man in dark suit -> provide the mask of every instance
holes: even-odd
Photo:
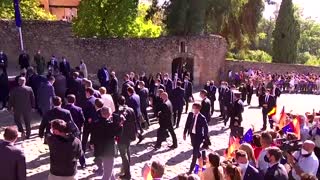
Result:
[[[139,89],[138,94],[140,98],[141,108],[141,110],[142,114],[148,125],[149,126],[150,126],[149,117],[148,119],[147,109],[149,105],[149,91],[145,86],[145,85],[144,81],[140,81],[139,84]]]
[[[108,89],[108,82],[110,79],[110,75],[106,65],[102,65],[104,66],[102,68],[98,70],[97,77],[101,85],[102,86]]]
[[[38,90],[37,91],[37,102],[39,109],[40,107],[41,113],[42,115],[46,114],[46,112],[53,108],[52,101],[52,99],[55,95],[55,91],[53,85],[54,81],[55,83],[55,79],[53,76],[49,76],[47,82],[41,84]]]
[[[76,97],[77,102],[76,103],[77,106],[83,107],[83,106],[85,102],[85,97],[82,97],[81,91],[83,87],[82,88],[82,84],[80,78],[78,78],[79,74],[77,72],[73,72],[71,78],[70,77],[68,81],[67,79],[67,90],[66,95],[70,94],[74,94]]]
[[[57,60],[55,56],[53,54],[50,60],[47,64],[47,68],[50,73],[50,71],[53,72],[57,70],[59,70],[59,65]]]
[[[23,127],[21,123],[21,116],[22,116],[25,123],[26,131],[26,136],[27,140],[29,138],[31,133],[31,129],[30,125],[32,108],[36,107],[35,106],[35,99],[34,94],[31,88],[31,87],[24,85],[26,84],[26,80],[24,77],[20,77],[18,81],[19,85],[19,86],[13,89],[10,93],[9,104],[8,109],[9,111],[13,109],[14,113],[14,120],[18,128],[19,132],[21,132],[23,137],[25,135],[24,132]]]
[[[4,70],[2,71],[6,73],[7,73],[8,62],[7,55],[2,51],[4,50],[0,50],[0,69]]]
[[[36,65],[36,70],[39,75],[42,75],[44,72],[46,64],[44,56],[41,54],[41,50],[38,50],[36,54],[34,56],[34,62]]]
[[[234,90],[233,93],[234,97],[234,101],[232,105],[231,112],[230,128],[235,126],[235,123],[237,123],[237,126],[241,126],[242,118],[242,114],[244,111],[244,107],[243,102],[240,98],[241,96],[241,92],[237,91],[239,90]]]
[[[188,173],[191,174],[193,171],[196,164],[197,159],[201,157],[200,151],[200,147],[204,140],[208,135],[208,125],[205,116],[204,116],[200,113],[201,107],[202,106],[198,103],[194,103],[192,107],[193,111],[189,113],[187,119],[186,124],[184,129],[183,138],[185,141],[187,135],[190,135],[191,141],[191,143],[193,147],[193,153],[192,162]]]
[[[156,95],[159,89],[163,89],[162,90],[166,91],[166,87],[162,84],[161,83],[161,79],[156,79],[155,82],[155,86],[153,90],[154,91],[153,94]]]
[[[182,82],[180,81],[177,82],[177,87],[173,90],[172,95],[173,114],[173,122],[177,129],[179,126],[179,125],[184,104],[185,104],[184,96],[185,92],[183,88],[181,86]]]
[[[143,131],[141,124],[142,115],[141,110],[141,106],[140,99],[139,95],[136,94],[133,87],[128,87],[127,92],[128,96],[128,100],[126,101],[128,106],[129,107],[133,109],[135,113],[136,117],[136,128],[141,131],[140,132],[138,135],[139,140],[138,143],[140,143],[143,139],[143,135],[142,137]]]
[[[28,54],[27,54],[25,50],[19,55],[19,61],[20,69],[28,69],[28,68],[30,65],[30,58]]]
[[[159,149],[161,147],[161,143],[166,140],[167,136],[167,132],[168,130],[172,138],[173,143],[174,144],[169,147],[172,149],[174,149],[178,147],[176,135],[173,128],[172,119],[172,105],[169,99],[168,98],[168,94],[165,92],[161,94],[161,98],[163,101],[163,102],[160,107],[159,116],[159,124],[160,126],[157,132],[157,141],[155,145],[155,149]]]
[[[276,108],[276,103],[274,98],[275,97],[270,94],[270,89],[267,89],[265,94],[260,98],[260,106],[262,106],[263,123],[263,126],[261,130],[266,130],[268,114],[275,106]],[[269,122],[271,130],[273,128],[273,124],[270,120]]]
[[[9,81],[7,73],[2,69],[0,67],[0,88],[1,86],[0,91],[0,102],[2,106],[0,106],[0,110],[1,110],[6,107],[7,107],[7,103],[9,96]]]
[[[241,171],[241,173],[243,176],[243,180],[256,180],[261,179],[259,171],[256,168],[249,164],[248,156],[246,152],[242,150],[238,150],[236,153],[236,155],[235,159]]]
[[[59,119],[64,120],[67,124],[69,131],[74,137],[78,137],[80,136],[80,132],[73,120],[71,115],[70,111],[61,108],[62,102],[60,97],[56,96],[55,95],[52,99],[52,100],[54,107],[54,108],[50,110],[44,115],[39,127],[39,137],[42,138],[50,133],[50,129],[51,129],[50,123],[52,120]]]
[[[252,94],[253,95],[254,94],[254,90],[253,83],[251,80],[247,83],[246,87],[247,91],[247,104],[250,105],[251,105]]]
[[[233,86],[230,86],[230,88],[227,88],[226,91],[225,95],[223,99],[224,108],[225,112],[225,116],[224,121],[225,127],[226,125],[226,124],[229,120],[230,117],[231,119],[233,107],[233,102],[234,104],[235,99],[233,91],[236,89],[235,85],[231,85]]]
[[[62,99],[64,99],[66,95],[67,87],[67,78],[59,72],[55,72],[54,78],[55,76],[55,81],[53,85],[55,92],[55,94],[61,98]]]
[[[228,89],[226,83],[227,82],[222,81],[220,86],[218,90],[219,94],[218,101],[219,99],[220,113],[221,113],[219,117],[222,117],[224,120],[226,116],[226,112],[224,106],[224,101],[225,95]]]
[[[26,162],[24,153],[18,148],[13,145],[16,141],[18,137],[18,133],[15,127],[7,127],[4,132],[4,140],[0,140],[0,162],[2,162],[0,165],[0,179],[3,180],[26,180]]]
[[[134,84],[131,80],[130,82],[129,76],[127,73],[124,77],[124,82],[122,86],[122,88],[121,95],[125,97],[127,101],[128,100],[128,96],[129,98],[127,91],[129,87],[134,87]]]
[[[214,84],[214,81],[213,80],[209,82],[209,85],[206,85],[204,89],[207,91],[207,96],[209,99],[211,103],[211,115],[213,115],[214,111],[214,104],[216,100],[216,96],[215,96],[217,88]]]
[[[193,94],[192,96],[193,90],[193,86],[191,82],[189,81],[189,77],[187,76],[185,76],[184,81],[182,85],[183,89],[184,87],[185,92],[185,96],[184,96],[186,104],[185,114],[186,113],[188,112],[188,110],[190,99],[191,97],[193,100]]]
[[[69,76],[71,69],[70,63],[67,61],[65,57],[62,57],[62,61],[60,62],[59,69],[63,76],[64,75],[65,77],[69,77]]]
[[[264,180],[288,180],[288,174],[284,166],[281,164],[279,162],[282,157],[282,151],[277,147],[271,147],[267,149],[267,152],[265,158],[269,163],[269,168],[268,168],[266,173],[264,176]]]
[[[173,85],[172,81],[169,77],[169,74],[167,73],[165,74],[164,75],[163,84],[165,88],[165,91],[168,93],[170,100],[172,95]]]
[[[202,99],[201,104],[201,108],[200,113],[205,116],[207,123],[209,123],[211,119],[211,112],[210,114],[211,103],[207,96],[207,91],[203,89],[203,90],[200,91],[200,96]],[[208,148],[211,144],[209,136],[205,137],[205,142],[204,140],[203,147],[204,149],[208,149]]]
[[[118,80],[114,71],[113,70],[110,74],[111,79],[110,80],[107,91],[112,97],[113,101],[115,105],[115,108],[117,111],[118,107],[118,101],[119,93]]]

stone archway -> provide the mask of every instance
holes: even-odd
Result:
[[[194,58],[190,57],[176,57],[178,58],[174,58],[172,62],[172,77],[174,77],[175,73],[177,73],[179,78],[179,79],[183,80],[186,75],[188,75],[189,76],[191,81],[195,80],[194,79],[194,72],[195,66],[194,68],[195,63],[194,62]]]

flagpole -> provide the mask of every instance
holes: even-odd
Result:
[[[23,39],[22,35],[22,31],[21,27],[18,27],[19,32],[20,42],[21,51],[23,51],[24,50]]]

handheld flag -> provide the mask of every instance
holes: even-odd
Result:
[[[300,139],[300,124],[298,120],[299,119],[294,118],[296,119],[291,120],[293,121],[291,122],[282,128],[283,133],[289,133],[289,132],[293,133],[298,137],[296,138]]]
[[[280,114],[279,125],[279,129],[282,129],[286,124],[286,115],[284,105],[283,108]]]
[[[240,145],[239,140],[239,139],[232,136],[231,138],[230,136],[229,143],[229,147],[228,147],[226,155],[225,154],[226,159],[232,159],[233,157],[234,152],[238,149]]]
[[[276,106],[274,107],[269,111],[267,115],[268,115],[270,119],[275,115],[276,115],[276,111],[277,107]]]
[[[244,135],[240,142],[240,144],[245,143],[251,143],[253,140],[253,130],[250,128]]]
[[[15,13],[15,19],[16,25],[17,27],[21,27],[21,21],[22,23],[21,16],[19,2],[19,0],[13,0]]]

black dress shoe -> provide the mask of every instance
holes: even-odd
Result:
[[[175,145],[172,145],[168,147],[171,149],[175,149],[179,146]]]
[[[139,144],[143,141],[144,137],[141,135],[138,136],[139,141],[136,143]]]
[[[266,127],[264,127],[260,129],[262,130],[260,131],[265,131],[266,129]]]
[[[161,148],[161,146],[157,145],[156,144],[153,148],[156,150]]]
[[[85,169],[86,168],[86,164],[84,164],[80,165],[81,170],[82,169]]]

